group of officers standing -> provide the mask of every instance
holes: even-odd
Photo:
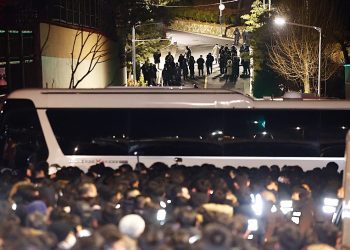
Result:
[[[207,54],[205,58],[201,55],[196,61],[189,46],[186,46],[185,52],[180,54],[176,62],[174,57],[169,51],[165,58],[165,62],[161,74],[158,74],[159,67],[161,60],[161,53],[159,49],[153,54],[154,64],[150,63],[147,61],[142,65],[141,70],[145,81],[148,86],[153,86],[160,85],[161,80],[163,86],[181,86],[183,81],[192,80],[196,79],[195,74],[195,66],[197,63],[198,77],[204,77],[204,69],[206,69],[206,75],[209,75],[213,73],[213,64],[218,64],[220,71],[220,75],[225,79],[226,83],[231,82],[235,83],[238,77],[250,77],[250,59],[249,46],[244,42],[239,49],[239,55],[236,47],[236,43],[233,43],[231,47],[227,43],[225,46],[215,45],[210,53]],[[243,65],[243,71],[241,75],[239,75],[239,67]]]

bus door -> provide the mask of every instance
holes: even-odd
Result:
[[[347,248],[350,247],[350,130],[347,134],[346,140],[346,144],[345,159],[346,162],[343,175],[344,198],[343,202],[342,215],[342,225],[343,223],[342,230],[342,245]]]

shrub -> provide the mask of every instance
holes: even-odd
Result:
[[[210,10],[193,9],[183,8],[175,8],[171,10],[171,15],[174,17],[182,19],[188,19],[196,21],[215,23],[219,23],[219,18],[218,11]],[[223,22],[229,25],[236,25],[238,19],[236,14],[235,14],[230,13],[223,16]]]

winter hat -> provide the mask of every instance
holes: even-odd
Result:
[[[41,200],[37,200],[28,204],[25,208],[26,213],[29,214],[36,212],[40,213],[44,215],[46,214],[47,208],[46,204]]]
[[[121,233],[126,235],[130,237],[135,239],[139,237],[144,231],[145,227],[145,222],[143,218],[139,215],[135,214],[130,214],[125,216],[120,220],[119,225],[119,229]]]

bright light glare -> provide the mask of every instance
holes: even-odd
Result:
[[[164,209],[159,209],[157,213],[157,220],[160,221],[164,221],[166,217],[166,210]]]
[[[87,237],[91,236],[91,232],[87,229],[84,229],[80,230],[77,234],[78,237]]]
[[[280,210],[281,210],[283,214],[287,214],[289,212],[293,212],[293,208],[291,208],[281,207]]]
[[[296,126],[296,130],[300,130],[302,128],[298,126],[297,128]]]
[[[71,207],[69,206],[65,206],[63,209],[65,213],[70,213],[71,211]]]
[[[291,200],[282,200],[280,203],[280,210],[281,210],[283,214],[287,214],[289,212],[293,212],[293,201]]]
[[[291,200],[284,200],[280,201],[280,206],[284,208],[292,208],[293,204],[293,201]]]
[[[299,224],[300,222],[300,218],[298,217],[293,217],[291,218],[292,222],[294,222],[295,224]]]
[[[120,209],[121,205],[120,204],[116,204],[115,208],[118,209]]]
[[[195,235],[189,238],[189,244],[193,244],[200,239],[200,236],[199,235]]]
[[[271,213],[276,213],[277,212],[277,208],[274,204],[271,208]]]
[[[337,207],[339,203],[339,200],[338,199],[330,198],[325,198],[324,201],[324,205],[326,206],[330,206]]]
[[[295,217],[300,217],[301,216],[301,212],[293,212],[292,216],[293,215]]]
[[[336,212],[336,207],[324,205],[322,209],[324,213],[328,214],[332,214]]]
[[[12,210],[16,211],[15,210],[17,209],[17,205],[18,204],[14,203],[12,205]]]
[[[248,222],[248,230],[251,231],[257,231],[258,229],[258,221],[255,219],[249,219]]]
[[[286,24],[286,20],[284,18],[280,17],[276,17],[274,21],[275,23],[276,24],[280,26],[282,26]]]
[[[164,201],[160,201],[160,205],[162,208],[166,208],[166,203]]]
[[[225,5],[224,4],[220,4],[219,6],[219,10],[223,11],[225,9]]]
[[[350,201],[343,201],[343,208],[342,215],[342,219],[349,219],[350,217]]]
[[[253,200],[252,209],[257,216],[261,216],[263,212],[263,203],[262,198],[260,194],[257,194]]]
[[[248,235],[247,239],[250,240],[254,239],[253,238],[253,235],[251,234],[249,235]]]
[[[219,135],[223,135],[223,131],[218,130],[211,133],[212,136]]]

